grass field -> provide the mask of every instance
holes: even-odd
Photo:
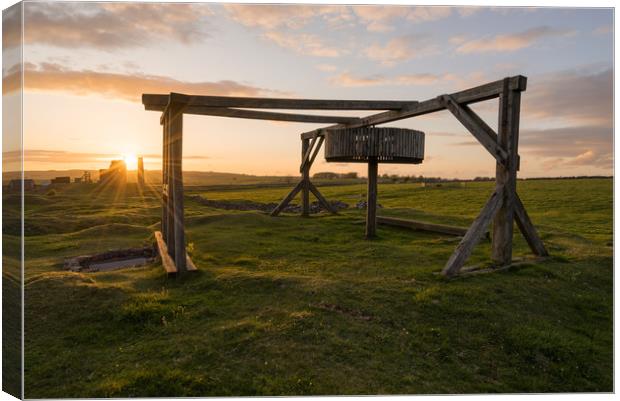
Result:
[[[337,216],[319,214],[306,219],[288,214],[274,219],[262,213],[214,210],[186,199],[187,245],[200,272],[179,279],[166,279],[161,264],[106,273],[79,274],[62,271],[63,258],[151,243],[161,214],[155,193],[139,195],[132,186],[123,194],[104,194],[74,187],[51,194],[33,194],[26,196],[26,251],[25,394],[27,398],[58,397],[455,393],[612,391],[613,225],[612,179],[523,181],[518,184],[520,195],[550,252],[551,259],[499,272],[447,280],[438,274],[459,240],[453,237],[380,226],[377,241],[363,240],[363,210],[349,209]],[[416,184],[382,184],[379,189],[380,214],[468,226],[492,191],[492,182],[424,188]],[[189,187],[187,194],[201,194],[213,199],[279,201],[289,187],[201,189]],[[366,193],[363,184],[322,187],[327,198],[354,204]],[[490,252],[489,242],[481,242],[468,263],[486,262]],[[17,222],[5,221],[5,247],[17,241]],[[528,255],[527,243],[516,233],[515,258]]]

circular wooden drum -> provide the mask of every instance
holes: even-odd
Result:
[[[420,164],[424,158],[424,132],[408,129],[385,127],[380,128],[372,127],[362,128],[330,130],[325,133],[325,157],[327,162],[367,162],[371,160],[384,163]]]

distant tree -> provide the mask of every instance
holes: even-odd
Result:
[[[357,179],[358,177],[358,176],[357,172],[350,172],[342,174],[342,178],[351,179]]]
[[[313,178],[318,179],[335,179],[339,177],[339,174],[332,172],[318,172],[313,175]]]

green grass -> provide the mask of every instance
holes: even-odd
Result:
[[[350,209],[335,217],[323,214],[306,218],[290,215],[274,218],[258,212],[240,212],[211,209],[186,198],[187,237],[199,273],[167,280],[160,265],[94,274],[69,273],[61,270],[64,257],[150,243],[160,215],[156,193],[139,195],[132,189],[118,196],[70,188],[51,196],[29,195],[26,200],[26,349],[25,392],[27,398],[62,397],[451,393],[613,391],[612,280],[612,179],[519,181],[519,193],[552,255],[551,259],[490,274],[447,280],[438,274],[458,242],[453,237],[380,226],[377,241],[363,240],[362,210]],[[381,214],[423,219],[434,222],[467,225],[473,220],[492,190],[492,183],[467,183],[459,186],[425,187],[415,184],[384,184],[379,187]],[[283,187],[207,190],[189,187],[188,194],[201,194],[214,199],[247,199],[277,203],[289,190]],[[326,197],[354,204],[364,196],[363,184],[321,187]],[[490,253],[490,243],[482,241],[469,260],[471,264],[487,261]],[[528,255],[527,243],[515,234],[515,258]]]

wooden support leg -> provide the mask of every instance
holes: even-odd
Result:
[[[502,205],[504,199],[503,194],[503,188],[494,192],[457,247],[446,264],[442,272],[443,275],[450,277],[456,274],[461,269],[472,252],[474,247],[484,235],[487,228],[497,211]]]
[[[304,184],[304,181],[300,181],[286,197],[281,201],[279,205],[274,208],[270,215],[274,217],[278,215],[292,200],[299,192],[302,188]]]
[[[368,166],[367,200],[366,229],[365,237],[368,239],[376,237],[376,219],[377,197],[377,185],[378,165],[377,158],[369,159]]]
[[[499,105],[498,143],[509,154],[505,165],[496,163],[496,186],[504,189],[502,205],[494,219],[492,243],[492,260],[498,265],[506,265],[512,263],[512,248],[514,221],[517,167],[518,161],[517,148],[519,132],[520,100],[520,92],[510,89],[506,79],[503,92],[500,96]]]
[[[176,112],[170,120],[171,148],[171,159],[173,186],[172,193],[174,209],[173,208],[174,220],[174,244],[175,248],[174,257],[175,264],[179,273],[183,273],[187,271],[185,241],[184,210],[184,191],[182,173],[182,146],[183,114]],[[174,113],[175,109],[170,111]]]
[[[170,110],[166,113],[165,121],[167,122],[166,159],[166,191],[167,195],[166,210],[167,221],[166,224],[166,231],[165,235],[168,252],[174,261],[175,252],[176,248],[175,249],[174,221],[175,217],[174,212],[175,209],[174,204],[173,188],[172,163],[173,156],[172,151],[172,145],[171,124],[170,117],[171,115]]]
[[[168,123],[167,118],[163,118],[163,138],[162,142],[163,146],[162,155],[162,203],[161,228],[162,240],[166,243],[167,239],[168,204],[167,177],[167,161],[168,153],[167,155],[168,146],[167,141],[168,143]]]
[[[338,214],[337,210],[327,201],[316,187],[316,186],[309,181],[307,183],[311,192],[313,193],[318,200],[320,204],[322,204],[325,209],[334,214]]]
[[[518,194],[515,194],[515,220],[519,228],[533,253],[538,256],[549,256],[548,252],[539,236],[526,211],[524,206],[519,198]]]
[[[309,175],[310,165],[306,162],[302,169],[302,180],[303,184],[302,189],[302,217],[308,217],[310,212],[309,187]],[[310,144],[310,140],[304,139],[302,142],[302,164],[306,156],[306,154],[309,150]]]

